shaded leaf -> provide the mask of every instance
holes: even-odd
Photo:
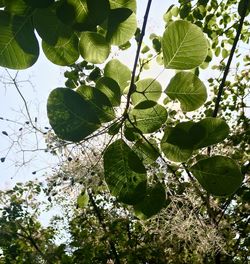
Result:
[[[110,101],[113,106],[119,106],[121,102],[121,93],[120,88],[118,84],[114,79],[107,77],[103,77],[99,79],[98,80],[96,83],[96,88],[106,95]]]
[[[89,86],[81,85],[77,90],[78,93],[91,105],[92,109],[92,110],[98,117],[101,122],[108,122],[114,119],[115,118],[115,114],[111,104],[109,100],[106,95],[99,90],[95,88]]]
[[[109,0],[111,9],[123,8],[127,8],[132,10],[135,14],[136,12],[136,0]]]
[[[151,217],[156,214],[165,206],[166,202],[166,195],[164,186],[159,183],[154,186],[150,187],[147,188],[146,194],[143,200],[139,203],[135,205],[134,206],[135,214],[139,219],[144,220],[145,220]]]
[[[63,139],[75,142],[79,142],[92,133],[100,127],[100,122],[97,116],[93,110],[92,106],[77,93],[70,89],[64,88],[56,88],[50,93],[47,104],[47,112],[49,121],[57,136]]]
[[[105,179],[112,195],[116,196],[119,201],[132,205],[137,203],[143,199],[146,191],[147,178],[146,177],[146,171],[141,161],[138,157],[122,139],[120,139],[112,143],[106,150],[104,154],[104,169]]]
[[[25,3],[35,8],[45,8],[49,6],[54,3],[54,0],[23,0]]]
[[[161,141],[161,149],[162,151],[166,157],[168,159],[175,162],[184,162],[188,160],[192,155],[193,151],[192,149],[188,148],[179,147],[178,145],[173,145],[175,144],[168,143],[168,138],[172,130],[172,128],[168,127],[166,127],[164,133],[164,135]]]
[[[196,179],[197,179],[204,189],[213,195],[218,196],[226,196],[230,195],[236,191],[240,186],[243,180],[243,176],[238,165],[230,158],[223,156],[215,156],[205,159],[201,160],[191,167],[190,171],[191,171]]]

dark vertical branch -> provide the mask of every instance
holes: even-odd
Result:
[[[224,87],[227,76],[229,72],[230,67],[236,48],[238,42],[240,37],[243,25],[247,10],[249,0],[245,0],[244,4],[244,8],[242,13],[237,31],[231,51],[225,69],[222,80],[220,84],[218,94],[216,100],[214,111],[212,116],[215,117],[217,116],[219,109]]]
[[[131,79],[129,90],[128,92],[126,105],[123,116],[126,116],[129,107],[131,96],[135,89],[135,82],[136,70],[139,58],[141,48],[142,44],[143,38],[145,34],[146,27],[149,14],[150,8],[152,1],[153,0],[148,0],[148,2],[147,7],[145,12],[143,24],[138,43],[136,54],[133,67]]]
[[[94,211],[99,221],[99,222],[103,229],[106,234],[108,231],[106,224],[105,225],[104,219],[97,205],[96,204],[92,194],[89,190],[88,192],[88,196],[89,194],[90,201],[94,209]],[[121,263],[114,243],[112,240],[109,240],[109,243],[110,247],[115,259],[115,263],[118,264],[120,264]]]

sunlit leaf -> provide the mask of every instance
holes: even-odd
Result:
[[[87,206],[89,201],[89,196],[86,190],[85,192],[84,192],[77,197],[77,204],[79,208],[83,208]]]
[[[179,72],[172,78],[168,86],[165,91],[166,94],[173,100],[177,99],[180,103],[181,104],[181,108],[184,112],[193,111],[202,106],[205,102],[207,98],[207,93],[206,88],[202,81],[194,74],[190,72]]]
[[[107,122],[112,120],[115,118],[115,114],[113,109],[111,103],[106,95],[99,90],[93,87],[82,85],[77,90],[77,91],[85,100],[89,102],[89,103],[92,107],[92,111],[96,114],[101,122]]]
[[[107,31],[106,39],[112,44],[114,45],[118,45],[118,46],[123,44],[130,40],[134,34],[137,28],[137,23],[135,14],[129,9],[125,8],[117,8],[119,9],[115,9],[111,10],[108,18]]]
[[[144,101],[137,104],[131,111],[130,110],[129,117],[134,126],[138,128],[142,133],[150,133],[154,132],[159,129],[160,129],[167,119],[167,113],[166,109],[162,106],[153,101]],[[132,127],[131,123],[129,126]]]
[[[95,32],[88,32],[86,31],[82,33],[80,37],[79,48],[81,56],[87,61],[94,64],[102,63],[106,60],[109,55],[110,51],[111,48],[109,43],[107,42],[103,36]]]
[[[164,33],[162,40],[162,46],[164,62],[165,68],[172,69],[176,69],[185,70],[194,68],[200,65],[205,60],[208,51],[208,47],[206,39],[201,29],[197,26],[187,21],[179,20],[173,22],[169,24]]]
[[[31,66],[35,63],[38,58],[39,54],[39,45],[34,33],[34,31],[30,17],[26,17],[12,16],[5,12],[0,10],[0,66],[9,68],[14,69],[25,69]]]
[[[145,220],[151,217],[156,214],[165,206],[166,202],[166,195],[164,187],[162,184],[159,183],[154,186],[150,187],[147,188],[146,194],[143,200],[139,203],[135,205],[134,206],[135,214],[139,219],[144,220]]]
[[[236,191],[240,186],[243,180],[243,176],[238,165],[230,158],[223,156],[215,156],[205,159],[201,160],[193,166],[191,167],[191,171],[195,177],[206,191],[207,191],[213,195],[218,196],[226,196],[230,195]]]
[[[109,0],[111,9],[122,8],[126,8],[131,9],[135,14],[136,12],[136,0]]]
[[[154,79],[148,78],[149,79],[144,79],[137,82],[136,83],[136,91],[134,92],[133,93],[131,97],[133,104],[135,105],[142,101],[148,100],[157,101],[160,97],[162,92],[162,88],[160,83]]]
[[[100,127],[100,122],[97,116],[89,102],[83,99],[82,96],[70,89],[64,88],[56,88],[50,93],[47,104],[47,112],[50,124],[55,132],[59,138],[75,142],[78,142],[82,140]]]
[[[129,68],[118,60],[116,59],[112,59],[114,60],[110,60],[106,65],[104,69],[104,75],[105,77],[109,77],[115,80],[119,85],[121,89],[121,92],[128,86],[131,78],[131,72]]]
[[[118,200],[127,204],[135,204],[143,199],[146,191],[147,178],[146,177],[146,171],[141,161],[138,157],[122,139],[120,139],[112,143],[106,150],[104,154],[104,169],[105,179],[112,195],[116,196]]]
[[[42,41],[42,46],[44,53],[49,60],[55,64],[63,66],[71,65],[72,64],[78,59],[79,55],[78,46],[79,40],[76,34],[73,34],[72,36],[68,38],[60,37],[59,38],[56,44],[52,46],[48,44],[44,41]]]

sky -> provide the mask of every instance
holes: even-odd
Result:
[[[45,148],[44,139],[33,133],[29,133],[28,127],[24,121],[28,121],[23,101],[15,87],[11,84],[9,73],[13,79],[17,72],[0,68],[0,158],[5,157],[8,152],[5,162],[0,162],[0,190],[4,190],[13,187],[16,182],[31,180],[36,178],[44,180],[44,174],[48,171],[58,162],[48,154],[43,151],[33,151],[21,152],[19,144],[22,144],[22,148],[26,150],[33,150],[37,148]],[[17,79],[19,88],[27,103],[33,121],[37,120],[37,125],[49,126],[46,113],[46,106],[47,98],[51,90],[57,87],[63,87],[65,80],[63,74],[66,68],[55,65],[48,61],[41,50],[38,61],[30,68],[18,72]],[[146,34],[154,33],[162,35],[164,28],[163,15],[171,4],[177,3],[177,0],[154,0],[152,3],[147,27]],[[146,71],[143,77],[149,77],[153,78],[158,77],[159,81],[166,84],[172,75],[172,71],[162,72],[162,68],[156,65],[149,71]],[[140,26],[142,24],[147,2],[147,0],[137,0],[137,19]],[[127,52],[121,52],[118,57],[122,62],[128,65],[131,69],[135,54],[135,50]],[[8,136],[1,133],[1,131],[6,131]],[[37,174],[32,174],[35,170]]]

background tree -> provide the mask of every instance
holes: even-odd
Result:
[[[246,203],[249,199],[249,120],[246,112],[249,76],[249,56],[242,55],[240,43],[244,48],[249,42],[249,22],[245,19],[249,12],[249,1],[179,1],[179,6],[170,6],[164,17],[166,28],[161,36],[151,35],[151,46],[143,43],[149,13],[152,1],[148,1],[141,29],[137,28],[136,15],[136,1],[84,1],[52,1],[13,0],[1,2],[0,25],[1,41],[0,65],[7,68],[22,69],[32,66],[39,56],[39,47],[35,31],[41,36],[43,52],[50,61],[56,64],[71,67],[65,74],[66,79],[65,87],[52,90],[48,98],[47,111],[52,130],[46,133],[47,151],[64,159],[58,171],[49,177],[46,192],[50,201],[61,201],[57,197],[71,195],[73,201],[77,200],[78,209],[73,208],[75,202],[64,205],[69,225],[67,232],[70,237],[66,248],[65,244],[60,245],[60,255],[56,254],[57,246],[46,241],[42,249],[36,248],[31,237],[22,237],[32,248],[25,253],[29,257],[29,251],[35,250],[40,262],[66,261],[74,263],[106,263],[110,260],[119,263],[248,263],[249,236],[248,231],[249,217],[246,212]],[[162,70],[177,70],[166,89],[154,78],[142,79],[142,73],[154,63],[162,64]],[[132,71],[117,59],[109,59],[111,48],[115,46],[122,50],[127,49],[136,44],[134,64]],[[10,215],[20,211],[22,222],[25,218],[19,204],[10,204]],[[209,90],[205,87],[203,71],[208,66],[212,75],[208,79]],[[3,216],[3,223],[8,222],[17,234],[17,224]],[[10,245],[3,249],[4,258],[8,257]],[[55,218],[52,230],[56,227],[60,219]],[[18,237],[14,237],[14,244],[19,246]],[[31,121],[33,129],[40,131]],[[213,56],[218,57],[212,66]],[[25,233],[29,226],[24,226]],[[38,223],[36,229],[41,229]]]

